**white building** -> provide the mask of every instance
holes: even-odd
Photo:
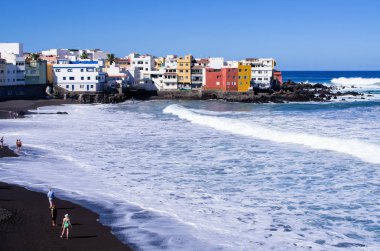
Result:
[[[165,67],[168,68],[174,69],[177,68],[177,55],[167,55],[165,59]]]
[[[265,89],[270,87],[271,83],[273,80],[274,67],[276,66],[276,61],[272,58],[249,58],[244,61],[245,64],[247,64],[251,65],[251,84],[253,87]]]
[[[209,60],[209,62],[208,67],[211,68],[216,69],[220,69],[224,67],[225,65],[224,58],[222,57],[211,57],[207,59]]]
[[[70,51],[67,49],[48,49],[50,50],[41,51],[41,54],[44,56],[56,56],[58,58],[62,58],[60,59],[67,58],[68,55],[70,55]]]
[[[73,92],[102,92],[104,89],[104,84],[106,80],[106,75],[103,71],[104,65],[104,61],[101,60],[97,61],[87,60],[75,61],[71,61],[67,59],[60,59],[57,64],[53,64],[54,79],[54,83],[60,87]]]
[[[178,89],[178,85],[177,72],[176,68],[166,68],[165,70],[163,82],[164,82],[164,85],[162,90],[176,90]]]
[[[23,54],[23,44],[21,43],[0,43],[0,54],[2,54],[2,57],[5,58],[6,56],[6,54],[12,54],[20,56],[24,55]]]
[[[109,67],[110,68],[105,68],[107,74],[106,79],[106,89],[110,90],[114,90],[120,88],[124,88],[128,87],[129,83],[130,73],[126,70],[120,68],[120,67],[114,65],[114,64]]]
[[[131,53],[128,57],[130,61],[130,65],[128,68],[129,72],[131,73],[134,79],[134,83],[137,84],[141,84],[140,80],[144,77],[142,76],[143,72],[149,72],[153,70],[154,66],[154,59],[152,56],[148,55],[142,55],[135,53]]]
[[[1,58],[5,59],[5,64],[2,69],[3,73],[2,76],[3,81],[1,82],[3,86],[21,85],[25,85],[25,60],[23,56],[23,47],[22,43],[0,43],[0,52]]]

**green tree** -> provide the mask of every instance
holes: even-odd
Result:
[[[112,64],[115,60],[115,55],[113,54],[107,54],[108,60],[110,64],[111,66]]]
[[[36,53],[32,53],[31,55],[31,59],[34,60],[38,60],[40,56],[40,55]]]
[[[88,55],[86,51],[83,51],[81,57],[79,58],[84,59],[88,59]]]

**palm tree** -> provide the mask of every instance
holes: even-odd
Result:
[[[38,60],[40,55],[36,53],[32,53],[31,55],[31,59],[34,60]]]
[[[81,57],[81,59],[88,59],[88,55],[86,51],[83,51]]]
[[[110,64],[111,66],[115,60],[115,55],[113,54],[107,54],[108,60]]]

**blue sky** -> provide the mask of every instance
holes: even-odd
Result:
[[[284,70],[380,70],[380,1],[374,0],[232,0],[168,0],[144,1],[116,0],[100,1],[96,0],[56,1],[52,0],[24,1],[9,1],[2,1],[2,10],[1,23],[0,35],[0,42],[23,42],[25,51],[38,51],[50,48],[100,48],[114,53],[118,56],[123,56],[132,51],[160,56],[168,54],[181,55],[191,53],[197,57],[222,56],[228,59],[243,59],[247,57],[273,57],[277,59],[279,69]]]

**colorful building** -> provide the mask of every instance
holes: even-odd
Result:
[[[233,91],[238,91],[238,68],[225,68],[219,69],[207,68],[203,70],[204,76],[203,90],[207,90],[228,91],[228,92]]]
[[[47,61],[43,60],[30,60],[25,63],[25,84],[40,84],[42,85],[47,84]]]
[[[183,57],[179,57],[177,60],[177,71],[178,87],[181,89],[190,89],[191,87],[191,70],[193,59],[192,55],[190,54]]]
[[[251,75],[251,66],[249,65],[245,65],[241,62],[239,62],[238,65],[238,91],[241,92],[246,92],[250,89]]]

